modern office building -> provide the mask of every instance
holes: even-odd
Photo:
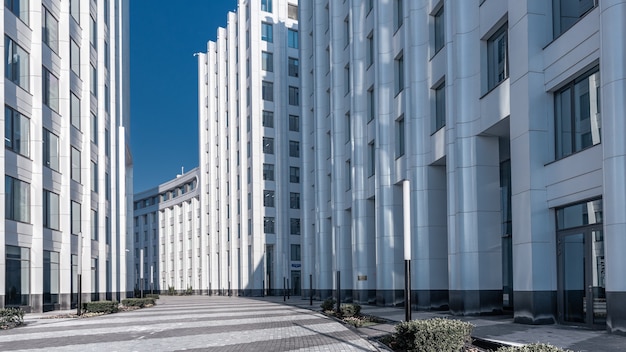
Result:
[[[5,219],[0,231],[0,306],[17,307],[36,312],[74,307],[81,291],[82,301],[109,299],[118,300],[126,296],[128,284],[126,251],[132,243],[127,241],[126,233],[131,229],[131,217],[126,215],[132,204],[132,157],[127,143],[129,139],[128,24],[128,2],[116,0],[25,1],[5,1],[0,14],[3,19],[4,37],[4,79],[1,84],[3,111],[5,149],[0,152],[2,172],[5,176],[0,204]],[[78,285],[79,273],[83,283]]]
[[[200,215],[198,181],[200,169],[196,168],[152,189],[135,194],[134,203],[134,255],[135,261],[133,266],[134,290],[148,292],[166,292],[172,289],[178,293],[190,292],[199,293],[206,293],[208,280],[206,273],[207,253],[207,236],[201,236],[200,227]]]
[[[284,287],[290,287],[297,295],[300,291],[300,250],[301,192],[300,103],[298,13],[297,0],[240,0],[237,11],[229,13],[226,28],[219,28],[216,41],[207,43],[207,53],[198,53],[199,91],[200,191],[201,231],[208,236],[208,289],[211,294],[220,293],[248,295],[281,294]]]
[[[300,2],[303,181],[303,277],[313,276],[313,291],[323,299],[338,288],[334,273],[339,272],[342,299],[386,305],[404,304],[404,275],[402,182],[410,181],[412,300],[414,309],[448,309],[460,315],[512,312],[516,322],[535,324],[559,322],[626,332],[626,278],[621,271],[626,265],[626,187],[623,179],[626,172],[625,114],[626,68],[625,51],[626,1],[563,0],[483,1],[332,1]],[[304,281],[304,293],[312,288]]]

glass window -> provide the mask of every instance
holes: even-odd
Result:
[[[43,103],[47,106],[54,111],[58,113],[59,109],[59,79],[44,67],[43,66],[43,75],[42,79],[43,89]]]
[[[290,167],[290,183],[300,183],[300,168],[298,167]]]
[[[58,136],[45,129],[43,131],[43,164],[48,167],[58,172],[59,170],[59,140]]]
[[[570,28],[579,20],[592,10],[597,4],[597,0],[553,0],[552,4],[553,8],[553,29],[554,39]]]
[[[269,190],[264,190],[264,192],[263,205],[266,207],[275,207],[275,191]]]
[[[104,67],[107,69],[109,69],[109,62],[110,52],[108,40],[107,42],[105,39],[104,44]]]
[[[81,182],[81,152],[77,149],[73,147],[71,147],[71,179],[79,183]]]
[[[93,161],[91,161],[91,191],[97,193],[98,191],[98,165]]]
[[[488,80],[488,89],[490,90],[508,77],[508,34],[506,24],[494,34],[487,42]]]
[[[374,62],[375,54],[374,40],[373,36],[373,32],[372,32],[368,35],[367,40],[367,67],[371,66]]]
[[[80,114],[81,116],[80,107],[80,100],[72,91],[70,95],[71,99],[70,112],[71,122],[72,126],[73,126],[79,130],[80,130],[81,126],[81,121]]]
[[[298,6],[293,4],[288,4],[288,17],[289,19],[298,20]]]
[[[30,280],[30,249],[25,247],[5,246],[6,260],[5,293],[5,307],[29,306]]]
[[[274,181],[275,177],[274,170],[274,165],[272,164],[263,163],[263,180],[272,181]]]
[[[345,168],[346,190],[350,190],[352,185],[351,172],[352,171],[351,166],[351,160],[347,160],[345,164]]]
[[[60,284],[59,253],[43,250],[43,303],[47,306],[58,304],[59,302]]]
[[[433,126],[433,132],[438,130],[445,126],[446,120],[446,115],[445,86],[445,82],[438,86],[435,90],[435,110]]]
[[[90,16],[90,44],[95,50],[97,47],[97,25],[96,21],[93,16]]]
[[[299,59],[290,57],[288,59],[288,75],[292,77],[298,77],[299,75]]]
[[[300,209],[300,193],[292,192],[290,192],[290,208],[293,209]]]
[[[95,97],[97,97],[97,89],[98,81],[97,70],[95,66],[94,65],[90,65],[90,93]]]
[[[403,56],[401,53],[400,55],[395,61],[395,93],[397,94],[401,92],[404,88],[404,67]]]
[[[369,171],[369,175],[370,177],[374,175],[375,173],[375,162],[376,158],[375,141],[372,141],[372,142],[368,144],[368,151],[369,161],[368,165]]]
[[[350,41],[350,27],[349,16],[346,16],[345,20],[344,18],[343,29],[344,43],[344,47],[349,45]]]
[[[367,93],[368,97],[368,122],[372,121],[375,118],[376,114],[376,107],[375,100],[374,89],[372,86],[368,91]]]
[[[262,125],[263,127],[272,128],[274,127],[274,115],[272,111],[263,111],[262,116]]]
[[[298,244],[291,244],[291,260],[294,261],[300,261],[301,259],[301,254],[300,245]]]
[[[394,3],[394,30],[398,29],[402,26],[403,22],[403,0],[395,0]]]
[[[5,214],[6,219],[27,223],[30,223],[30,184],[27,183],[15,178],[5,175]]]
[[[434,50],[436,54],[440,49],[442,49],[445,43],[445,35],[444,16],[444,12],[443,6],[434,14]]]
[[[264,41],[271,43],[273,42],[273,28],[271,23],[262,22],[261,27],[261,39]]]
[[[405,153],[405,124],[404,117],[400,117],[396,122],[396,158],[399,157],[403,156]]]
[[[348,94],[349,93],[351,88],[350,81],[350,66],[348,65],[344,67],[344,95]]]
[[[59,195],[48,190],[44,190],[43,197],[43,226],[50,229],[56,230],[60,230],[60,214]]]
[[[98,228],[99,230],[98,221],[98,212],[95,210],[91,209],[91,239],[97,241],[99,237],[98,234]]]
[[[71,234],[76,235],[81,233],[81,204],[77,202],[71,200]]]
[[[273,72],[273,55],[272,53],[263,51],[262,54],[262,69],[265,71],[269,72]]]
[[[291,141],[290,139],[289,144],[289,153],[290,157],[300,157],[300,151],[299,142],[297,141]]]
[[[289,86],[289,97],[288,101],[289,105],[298,106],[299,106],[299,87]]]
[[[70,0],[70,13],[72,17],[78,23],[80,23],[80,0]]]
[[[556,210],[557,224],[557,229],[560,230],[595,224],[599,224],[603,222],[603,207],[602,200],[594,200],[586,202],[559,208]]]
[[[275,232],[275,218],[273,217],[264,217],[264,233],[269,234],[274,234]]]
[[[71,69],[76,75],[80,77],[80,48],[76,42],[72,39],[70,41],[70,61]]]
[[[23,22],[27,25],[29,24],[29,0],[5,0],[5,7],[8,9]]]
[[[42,22],[42,39],[43,43],[47,45],[50,49],[56,53],[58,53],[58,20],[52,15],[48,9],[44,7]]]
[[[300,218],[290,218],[290,234],[293,235],[300,235],[301,233]]]
[[[288,29],[288,47],[298,49],[299,45],[298,34],[298,30]]]
[[[350,142],[351,138],[351,116],[349,112],[345,114],[345,128],[344,126],[345,131],[346,143]]]
[[[298,115],[289,115],[289,129],[290,131],[299,132],[300,128],[299,117]]]
[[[272,0],[261,0],[261,10],[267,12],[272,12]]]
[[[29,90],[29,54],[12,39],[5,35],[5,77],[28,92]]]
[[[90,116],[90,138],[92,143],[96,145],[97,145],[98,141],[98,123],[97,116],[92,112]]]
[[[25,116],[5,105],[5,147],[10,150],[26,157],[30,157],[30,120]]]
[[[273,83],[268,81],[263,81],[262,84],[262,98],[263,100],[272,102],[273,100]]]
[[[263,153],[268,154],[274,154],[274,139],[270,137],[263,137]]]
[[[597,67],[567,85],[555,94],[555,122],[556,158],[559,159],[597,144],[601,142],[600,86],[600,75]]]

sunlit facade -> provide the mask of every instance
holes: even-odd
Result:
[[[535,324],[559,322],[626,332],[626,277],[620,271],[626,264],[626,189],[623,176],[626,172],[625,115],[626,67],[624,34],[626,1],[571,1],[565,0],[510,2],[495,0],[469,1],[347,1],[300,2],[303,157],[303,277],[313,276],[313,287],[305,280],[303,290],[323,300],[340,287],[342,300],[383,305],[404,304],[404,278],[402,181],[410,181],[412,293],[413,309],[448,309],[458,315],[512,313],[516,322]]]
[[[135,262],[133,266],[134,282],[134,289],[137,294],[141,289],[145,293],[155,292],[160,293],[173,291],[177,293],[206,293],[207,282],[202,270],[206,268],[207,236],[202,237],[200,231],[199,192],[198,188],[199,168],[194,169],[156,187],[136,194],[134,200],[134,235],[133,242]]]
[[[208,43],[206,52],[198,54],[199,83],[200,199],[202,236],[207,236],[207,289],[212,294],[255,295],[282,294],[284,288],[290,288],[295,295],[300,293],[301,170],[300,94],[299,67],[298,3],[294,0],[240,0],[236,12],[229,13],[226,28],[218,28],[217,41]]]
[[[4,218],[0,236],[0,307],[20,307],[27,311],[38,312],[76,307],[80,290],[83,302],[97,300],[119,300],[126,297],[132,278],[127,275],[126,267],[133,260],[127,256],[127,250],[132,244],[125,235],[131,228],[132,182],[132,158],[128,144],[130,133],[128,63],[128,2],[115,0],[27,1],[4,1],[0,15],[3,19],[4,37],[4,79],[1,83],[5,147],[1,152],[0,166],[5,177],[0,204]],[[79,273],[83,284],[78,284]]]

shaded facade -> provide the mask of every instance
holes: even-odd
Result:
[[[626,23],[625,1],[387,1],[319,1],[300,3],[302,120],[303,124],[303,276],[313,275],[313,287],[304,282],[304,290],[325,299],[340,285],[342,300],[387,305],[404,304],[402,180],[411,182],[412,294],[415,309],[448,309],[460,315],[512,312],[517,322],[534,324],[558,322],[626,331],[626,311],[622,303],[626,290],[626,279],[618,271],[624,266],[626,193],[622,175],[626,172],[624,134],[625,45],[619,34]]]

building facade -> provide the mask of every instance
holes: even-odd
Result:
[[[312,288],[306,280],[303,287],[324,299],[340,286],[342,299],[386,305],[404,304],[402,184],[405,179],[410,183],[412,296],[415,309],[449,309],[456,314],[487,314],[511,311],[517,322],[534,324],[560,322],[626,332],[626,277],[619,272],[625,264],[626,190],[623,180],[626,172],[625,113],[626,44],[621,36],[626,22],[626,1],[568,1],[428,0],[418,1],[318,1],[300,3],[303,170],[303,277],[313,276]]]
[[[208,280],[206,274],[207,252],[207,236],[200,236],[200,215],[198,181],[200,169],[196,168],[154,188],[136,194],[134,202],[134,255],[135,261],[133,266],[134,288],[135,292],[142,290],[146,292],[165,292],[173,290],[178,293],[206,293]]]
[[[241,0],[237,12],[228,14],[227,27],[218,29],[217,40],[208,43],[207,52],[198,54],[199,98],[200,184],[201,231],[208,236],[208,292],[249,295],[280,294],[286,286],[299,294],[301,285],[300,228],[301,189],[300,106],[298,11],[297,1],[276,0]]]
[[[4,307],[17,307],[36,312],[75,307],[80,293],[83,301],[111,299],[119,300],[126,297],[128,284],[126,249],[132,246],[125,236],[131,225],[127,210],[132,203],[132,157],[127,143],[129,139],[128,24],[128,2],[115,0],[25,1],[6,1],[1,10],[4,32],[4,79],[1,83],[3,110],[5,148],[1,152],[0,166],[5,176],[0,203],[5,220],[0,230],[0,305]],[[78,284],[79,273],[83,284]]]

